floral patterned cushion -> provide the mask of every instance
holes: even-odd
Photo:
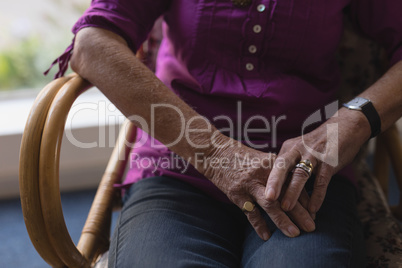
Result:
[[[368,167],[364,160],[366,155],[363,151],[355,162],[356,174],[358,174],[358,182],[361,194],[361,200],[358,207],[358,212],[363,225],[367,251],[367,267],[402,267],[402,224],[392,215],[385,197],[379,184]],[[345,29],[343,38],[339,48],[338,58],[341,69],[342,78],[341,82],[340,97],[342,101],[347,101],[372,84],[384,73],[388,64],[384,50],[376,44],[357,34],[348,20],[345,19]]]
[[[402,224],[392,215],[384,195],[378,182],[374,177],[366,162],[361,161],[356,165],[359,175],[358,182],[361,199],[358,206],[358,213],[364,229],[364,234],[366,242],[367,258],[367,267],[402,267]]]

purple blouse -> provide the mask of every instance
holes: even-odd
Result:
[[[90,7],[72,28],[75,35],[83,27],[101,27],[123,36],[134,53],[147,37],[156,19],[164,15],[163,38],[157,59],[156,74],[162,81],[199,113],[207,118],[224,134],[240,139],[248,145],[267,152],[278,152],[284,140],[301,135],[303,122],[316,111],[335,101],[339,82],[339,71],[335,55],[343,30],[344,9],[348,8],[351,19],[362,33],[382,44],[387,50],[391,65],[402,59],[402,0],[314,0],[304,1],[282,0],[253,0],[251,6],[244,8],[237,7],[229,0],[93,0]],[[129,185],[142,178],[159,175],[173,176],[188,182],[220,200],[226,200],[225,196],[208,180],[163,146],[151,146],[159,143],[140,130],[138,139],[147,138],[146,143],[133,149],[130,169],[123,185]],[[59,61],[62,65],[67,63],[72,46]],[[352,179],[352,174],[347,168],[340,173]],[[245,125],[250,130],[244,134]]]

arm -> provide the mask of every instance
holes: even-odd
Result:
[[[276,200],[279,192],[285,180],[285,175],[302,159],[309,159],[312,161],[316,175],[316,179],[314,189],[309,206],[309,211],[316,214],[323,202],[328,185],[332,176],[352,161],[363,144],[370,138],[371,130],[367,119],[360,111],[349,110],[345,108],[341,108],[336,115],[331,118],[321,126],[315,130],[301,137],[287,141],[282,148],[278,156],[279,159],[285,159],[287,165],[286,169],[274,169],[269,176],[266,192],[266,197],[271,200]],[[359,95],[360,96],[371,100],[381,119],[381,130],[384,131],[402,116],[402,61],[397,62],[385,75],[369,88]],[[293,208],[299,194],[308,178],[307,174],[300,169],[296,169],[282,202],[282,209],[289,210]],[[318,152],[325,152],[323,159],[318,159],[309,152],[305,147],[306,145]],[[335,124],[339,127],[332,133],[327,133],[327,129],[330,124]],[[338,158],[338,165],[334,166],[327,163],[324,159],[334,159]],[[339,139],[331,139],[331,136],[335,137],[335,133]]]
[[[199,172],[203,174],[227,195],[232,202],[241,208],[245,201],[255,201],[264,209],[279,228],[289,236],[295,236],[299,234],[298,228],[281,209],[278,202],[268,202],[264,197],[264,189],[274,156],[257,151],[243,145],[219,133],[214,126],[204,119],[178,97],[149,71],[135,56],[120,36],[106,30],[88,27],[78,32],[71,64],[73,69],[100,89],[116,106],[120,111],[137,125],[182,157],[190,162]],[[304,231],[312,231],[315,227],[308,212],[298,203],[290,214]],[[269,230],[258,209],[247,213],[248,219],[261,238],[268,239],[270,234]],[[236,157],[248,158],[261,159],[261,163],[257,166],[247,164],[241,167],[236,167]],[[214,168],[209,162],[213,159],[228,159],[225,168]],[[151,104],[166,104],[177,109],[163,107],[157,109],[152,123]],[[196,161],[195,154],[200,154],[206,158],[202,163]],[[144,129],[144,125],[137,118],[142,118],[145,124],[154,128]],[[183,130],[187,135],[177,140]],[[306,220],[310,220],[310,225],[306,224]]]
[[[344,166],[352,161],[360,148],[370,137],[370,127],[367,119],[359,111],[353,111],[343,108],[338,111],[337,116],[332,117],[320,127],[308,134],[286,142],[282,148],[278,158],[288,161],[287,170],[294,167],[301,159],[312,159],[316,176],[315,188],[312,195],[309,210],[314,213],[319,209],[325,196],[326,190],[331,177]],[[371,100],[381,119],[382,132],[402,116],[402,17],[400,13],[402,2],[391,0],[376,1],[372,0],[351,0],[350,4],[349,17],[360,33],[378,43],[386,49],[392,68],[377,82],[359,95]],[[291,209],[294,203],[295,198],[307,179],[306,173],[297,168],[282,204],[283,209]],[[285,170],[273,170],[270,175],[266,193],[266,197],[271,200],[275,200],[283,183]],[[321,159],[317,159],[308,152],[302,142],[319,152],[326,151]],[[325,159],[338,159],[338,165],[332,166],[327,164]],[[331,124],[337,124],[338,130],[327,131]]]
[[[169,148],[188,160],[194,153],[207,153],[211,148],[207,146],[194,151],[185,139],[181,139],[176,143],[172,143],[180,135],[180,131],[190,118],[200,116],[170,90],[144,65],[136,57],[129,48],[123,38],[109,31],[98,28],[84,28],[77,34],[74,51],[71,61],[72,69],[99,88],[119,109],[128,119],[134,115],[144,119],[148,126],[151,126],[151,104],[169,104],[176,107],[181,111],[180,115],[173,109],[163,107],[156,109],[155,138],[165,144],[174,144]],[[208,146],[210,136],[204,132],[190,132],[194,135],[199,134],[192,139],[198,139],[200,144]],[[216,130],[204,120],[198,120],[194,122],[198,126],[192,127],[201,129],[210,128],[212,132]],[[141,122],[133,122],[137,125]]]

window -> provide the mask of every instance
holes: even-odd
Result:
[[[56,70],[52,70],[48,77],[44,77],[43,73],[54,59],[60,55],[69,44],[73,36],[70,30],[74,23],[83,12],[90,5],[90,0],[71,0],[67,1],[57,0],[40,0],[36,1],[22,0],[15,0],[11,1],[4,1],[0,10],[0,30],[1,34],[0,43],[0,92],[12,90],[29,89],[35,89],[40,88],[51,80]]]
[[[19,151],[23,129],[34,100],[39,91],[52,80],[57,68],[55,67],[46,77],[42,74],[58,56],[62,54],[71,42],[73,36],[70,30],[75,22],[89,5],[91,0],[38,0],[34,1],[26,0],[3,1],[0,11],[0,178],[0,199],[18,196],[18,173]],[[75,104],[66,125],[72,138],[63,140],[60,171],[61,175],[60,186],[61,190],[92,188],[98,184],[111,153],[113,140],[117,137],[118,126],[124,118],[108,101],[98,90],[94,88],[84,94]],[[77,141],[97,145],[89,149],[83,149],[76,145]]]

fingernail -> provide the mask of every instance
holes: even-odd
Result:
[[[305,219],[305,224],[306,230],[307,232],[311,232],[315,230],[315,224],[312,220],[308,219],[306,221]]]
[[[290,207],[290,202],[287,200],[286,200],[281,204],[281,208],[285,211],[288,211]]]
[[[275,190],[273,188],[269,188],[267,192],[266,193],[266,198],[271,200],[275,200]]]
[[[289,226],[287,230],[288,232],[287,236],[288,235],[290,237],[295,237],[299,235],[300,233],[300,231],[296,228],[293,226]]]
[[[267,233],[264,233],[263,236],[264,241],[267,241],[270,237],[271,236]]]

